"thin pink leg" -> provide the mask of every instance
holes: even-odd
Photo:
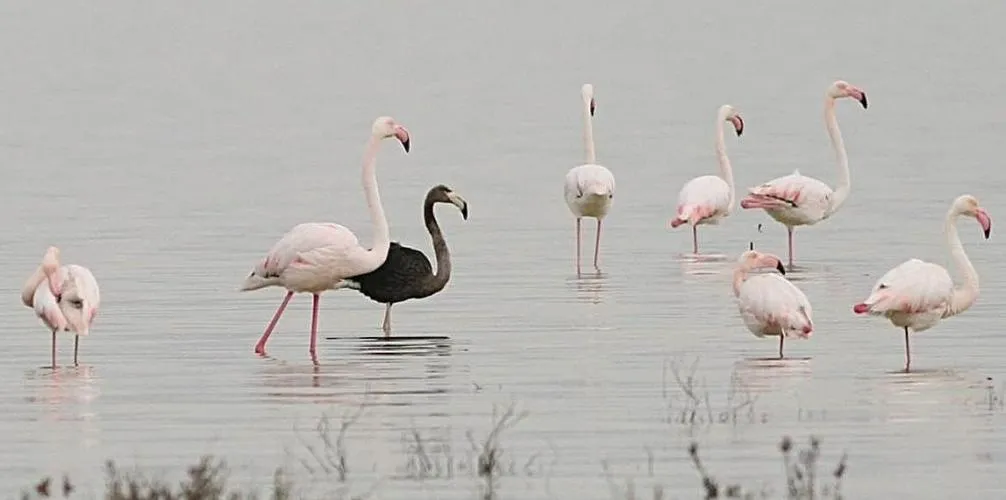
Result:
[[[910,366],[911,360],[909,342],[909,332],[908,327],[905,327],[905,338],[906,358],[906,362],[905,371],[907,374],[910,370]]]
[[[581,253],[580,249],[581,245],[581,218],[577,217],[576,220],[576,264],[577,274],[579,275],[581,271]]]
[[[693,225],[692,227],[693,237],[693,252],[694,254],[698,254],[697,233],[697,226]]]
[[[787,225],[788,235],[788,240],[789,262],[789,266],[792,270],[793,264],[793,228],[788,226]]]
[[[292,297],[295,292],[288,291],[285,297],[265,331],[261,338],[259,340],[255,347],[255,353],[261,355],[265,354],[265,346],[267,341]]]
[[[781,333],[780,335],[779,348],[779,359],[783,359],[784,357],[783,355],[784,337]]]
[[[317,330],[320,295],[316,293],[313,294],[312,317],[310,347],[309,351],[313,361],[317,364],[316,349]]]
[[[56,361],[56,337],[57,333],[55,329],[52,331],[51,354],[52,369],[54,370],[57,368]]]
[[[79,336],[75,336],[74,349],[74,366],[78,366],[78,360]]]
[[[597,221],[596,234],[595,243],[594,262],[593,260],[595,271],[600,272],[601,271],[598,265],[599,249],[599,245],[601,237],[602,219],[598,218]]]

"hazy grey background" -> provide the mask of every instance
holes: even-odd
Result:
[[[693,498],[699,484],[683,450],[694,434],[720,476],[781,488],[776,442],[783,433],[822,435],[829,466],[844,449],[850,452],[849,498],[993,497],[1006,470],[1006,413],[985,404],[984,378],[1004,376],[1000,305],[1006,300],[999,224],[986,242],[973,221],[961,220],[962,239],[982,278],[982,297],[972,310],[914,338],[916,376],[889,374],[903,365],[903,340],[889,323],[854,317],[850,310],[880,274],[909,256],[947,263],[941,224],[950,200],[966,191],[978,197],[996,221],[1006,220],[1002,159],[1006,78],[1002,2],[839,2],[303,2],[43,3],[6,1],[0,4],[0,155],[4,266],[0,270],[4,338],[0,377],[0,481],[8,495],[45,473],[70,472],[84,492],[96,492],[106,457],[173,475],[203,452],[225,455],[243,484],[262,484],[299,449],[292,428],[354,408],[369,388],[371,405],[349,436],[356,491],[383,477],[376,498],[471,498],[474,484],[466,476],[417,484],[403,478],[402,432],[415,428],[429,436],[451,434],[457,451],[467,449],[466,430],[482,435],[490,428],[492,406],[516,401],[531,414],[503,440],[519,464],[538,452],[535,470],[551,478],[507,478],[501,487],[505,498],[609,498],[601,462],[607,459],[616,480],[661,481],[678,498]],[[395,308],[398,335],[449,335],[448,347],[384,347],[353,340],[321,340],[318,372],[307,361],[310,298],[297,296],[269,345],[273,360],[255,358],[251,349],[282,296],[280,289],[240,295],[235,288],[276,239],[297,222],[342,222],[369,244],[371,232],[359,180],[360,155],[374,117],[391,114],[413,132],[412,154],[386,143],[378,159],[379,180],[394,239],[430,252],[419,209],[427,188],[444,182],[470,200],[471,218],[464,223],[451,208],[438,210],[455,258],[454,278],[442,295]],[[838,109],[852,168],[852,198],[832,220],[796,233],[797,260],[810,268],[794,278],[813,302],[818,330],[811,341],[790,343],[788,354],[813,358],[768,368],[743,360],[774,353],[774,341],[755,339],[742,327],[729,289],[729,263],[686,264],[678,256],[691,248],[688,230],[666,230],[679,188],[688,178],[714,172],[713,129],[717,106],[732,103],[746,118],[745,135],[727,139],[739,189],[800,169],[832,185],[838,179],[821,116],[824,89],[839,77],[867,90],[870,109],[843,100]],[[102,309],[77,370],[47,371],[48,333],[18,299],[18,290],[49,244],[62,246],[64,260],[90,266],[102,284]],[[579,87],[588,81],[596,87],[595,133],[599,161],[613,171],[619,187],[602,242],[603,279],[576,280],[573,271],[573,221],[561,197],[564,172],[582,161]],[[672,358],[689,365],[697,357],[716,409],[722,408],[732,373],[758,395],[759,423],[694,429],[665,421],[677,388],[662,389],[663,368]],[[759,248],[785,254],[785,230],[760,212],[738,211],[719,228],[701,228],[702,249],[735,257],[754,238]],[[323,296],[322,336],[377,336],[383,308],[354,293]],[[70,362],[72,338],[61,336],[60,360]],[[656,458],[655,479],[647,479],[647,445]]]

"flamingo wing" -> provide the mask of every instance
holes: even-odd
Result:
[[[382,303],[393,303],[420,296],[424,280],[433,276],[433,268],[431,262],[421,251],[392,242],[385,262],[374,271],[346,279],[350,282],[350,287],[359,290],[362,294],[375,301]]]
[[[953,281],[946,269],[938,265],[917,259],[910,259],[888,271],[875,283],[868,298],[861,304],[856,306],[856,312],[877,315],[884,315],[894,313],[921,313],[945,309],[953,297],[954,289]]]
[[[68,321],[60,307],[60,304],[50,290],[47,281],[43,279],[40,283],[37,284],[32,297],[32,306],[36,314],[50,330],[62,331],[66,329],[68,325]],[[59,282],[65,282],[68,273],[66,266],[61,266],[56,277]]]
[[[567,197],[577,198],[585,194],[608,195],[613,195],[615,190],[615,181],[611,172],[606,168],[600,165],[592,164],[585,164],[571,169],[567,174],[565,184],[565,193]]]
[[[757,208],[778,209],[794,211],[798,210],[806,213],[809,219],[816,220],[823,219],[827,212],[833,192],[831,188],[815,178],[804,176],[797,171],[792,174],[774,179],[755,187],[749,188],[750,195],[741,203],[744,208]]]
[[[738,303],[743,318],[748,326],[759,325],[762,335],[781,332],[785,336],[809,337],[813,330],[812,307],[806,296],[800,289],[784,278],[776,274],[761,274],[749,277],[741,287],[738,296]]]
[[[685,184],[679,192],[675,218],[672,222],[673,227],[685,223],[696,223],[701,220],[707,219],[712,222],[719,217],[727,215],[730,211],[731,197],[729,185],[720,177],[713,175],[707,175],[692,179]]]

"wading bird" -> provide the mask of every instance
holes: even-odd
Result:
[[[303,223],[294,227],[275,244],[263,260],[259,262],[243,283],[241,291],[255,290],[271,286],[278,286],[287,289],[285,297],[255,347],[256,354],[264,354],[267,341],[294,293],[306,292],[313,294],[310,352],[313,361],[317,364],[316,349],[317,329],[320,294],[327,290],[334,290],[348,286],[344,279],[351,276],[357,276],[377,269],[386,259],[390,243],[389,229],[379,195],[376,174],[376,155],[384,138],[398,138],[407,154],[410,148],[410,136],[408,130],[390,117],[384,116],[376,119],[372,126],[371,135],[365,150],[362,172],[363,186],[373,228],[373,247],[368,250],[361,246],[357,238],[349,229],[334,223]]]
[[[895,327],[904,328],[906,361],[905,372],[910,371],[911,359],[909,341],[909,331],[918,332],[931,328],[942,320],[962,313],[974,304],[979,294],[979,279],[976,271],[965,252],[958,234],[956,221],[959,216],[974,217],[981,227],[985,238],[989,238],[991,230],[991,218],[974,196],[962,195],[954,200],[947,214],[944,227],[951,256],[964,280],[964,285],[956,288],[950,275],[944,267],[914,258],[906,261],[885,273],[874,285],[869,296],[861,303],[855,305],[853,311],[857,314],[866,314],[887,317]]]
[[[451,260],[448,247],[434,212],[434,205],[440,203],[449,203],[455,205],[461,212],[463,219],[467,220],[468,212],[468,204],[463,198],[444,185],[437,185],[429,190],[424,201],[423,210],[424,222],[430,236],[437,264],[436,274],[434,274],[430,261],[421,251],[392,242],[385,262],[375,270],[363,275],[346,278],[349,287],[355,289],[375,302],[387,304],[382,328],[386,338],[391,336],[391,307],[396,303],[411,299],[425,298],[440,291],[447,285],[451,275]]]
[[[76,264],[60,265],[59,260],[60,252],[57,247],[49,247],[46,252],[40,265],[23,286],[21,297],[24,305],[33,308],[36,314],[52,332],[51,351],[52,368],[56,370],[56,334],[61,331],[70,331],[75,334],[74,349],[74,366],[78,365],[79,338],[89,334],[89,329],[97,314],[100,303],[100,291],[96,280],[88,268]]]
[[[779,258],[773,255],[750,250],[743,253],[739,259],[733,275],[733,291],[738,300],[740,314],[746,326],[756,337],[779,336],[779,358],[783,360],[783,347],[785,337],[809,338],[813,331],[812,308],[805,294],[789,281],[779,274],[760,274],[749,276],[750,271],[761,268],[777,269],[784,276],[785,269]]]
[[[835,113],[836,100],[840,98],[851,98],[857,100],[865,110],[869,104],[864,90],[840,80],[835,82],[827,89],[825,101],[825,119],[827,130],[837,157],[839,170],[839,182],[835,190],[815,178],[803,176],[796,169],[793,174],[771,180],[759,186],[748,189],[750,193],[740,204],[743,209],[764,209],[768,215],[785,226],[788,233],[788,259],[790,268],[793,268],[793,231],[796,226],[816,224],[832,216],[846,200],[850,192],[851,182],[847,155]]]

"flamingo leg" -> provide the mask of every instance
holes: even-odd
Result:
[[[792,269],[793,267],[793,229],[791,226],[787,226],[788,236],[788,248],[789,268]]]
[[[697,233],[697,226],[693,225],[692,227],[693,239],[693,252],[694,254],[698,254]]]
[[[385,334],[385,339],[390,338],[391,326],[391,310],[392,304],[387,304],[383,323],[382,328]]]
[[[256,344],[254,352],[260,355],[265,354],[265,346],[267,341],[292,297],[295,292],[288,291],[284,299],[271,320],[262,336]]]
[[[75,336],[74,349],[74,367],[78,366],[78,361],[79,341],[79,335]]]
[[[576,266],[578,277],[581,271],[581,253],[580,249],[581,245],[581,218],[577,216],[576,221]]]
[[[911,360],[909,342],[909,331],[907,326],[904,328],[905,332],[905,342],[906,362],[905,371],[906,373],[910,371],[910,366]]]
[[[57,331],[54,329],[52,332],[51,351],[51,356],[52,368],[54,371],[57,367],[56,362],[56,337]]]
[[[784,339],[784,335],[780,334],[779,347],[779,359],[783,359],[784,357],[783,353]]]
[[[313,294],[312,309],[312,314],[311,335],[309,352],[314,360],[316,360],[316,346],[317,332],[318,318],[320,295],[316,293]]]
[[[595,244],[594,259],[593,261],[595,270],[599,272],[601,271],[598,265],[599,248],[600,238],[601,240],[602,218],[596,218],[597,222]]]

